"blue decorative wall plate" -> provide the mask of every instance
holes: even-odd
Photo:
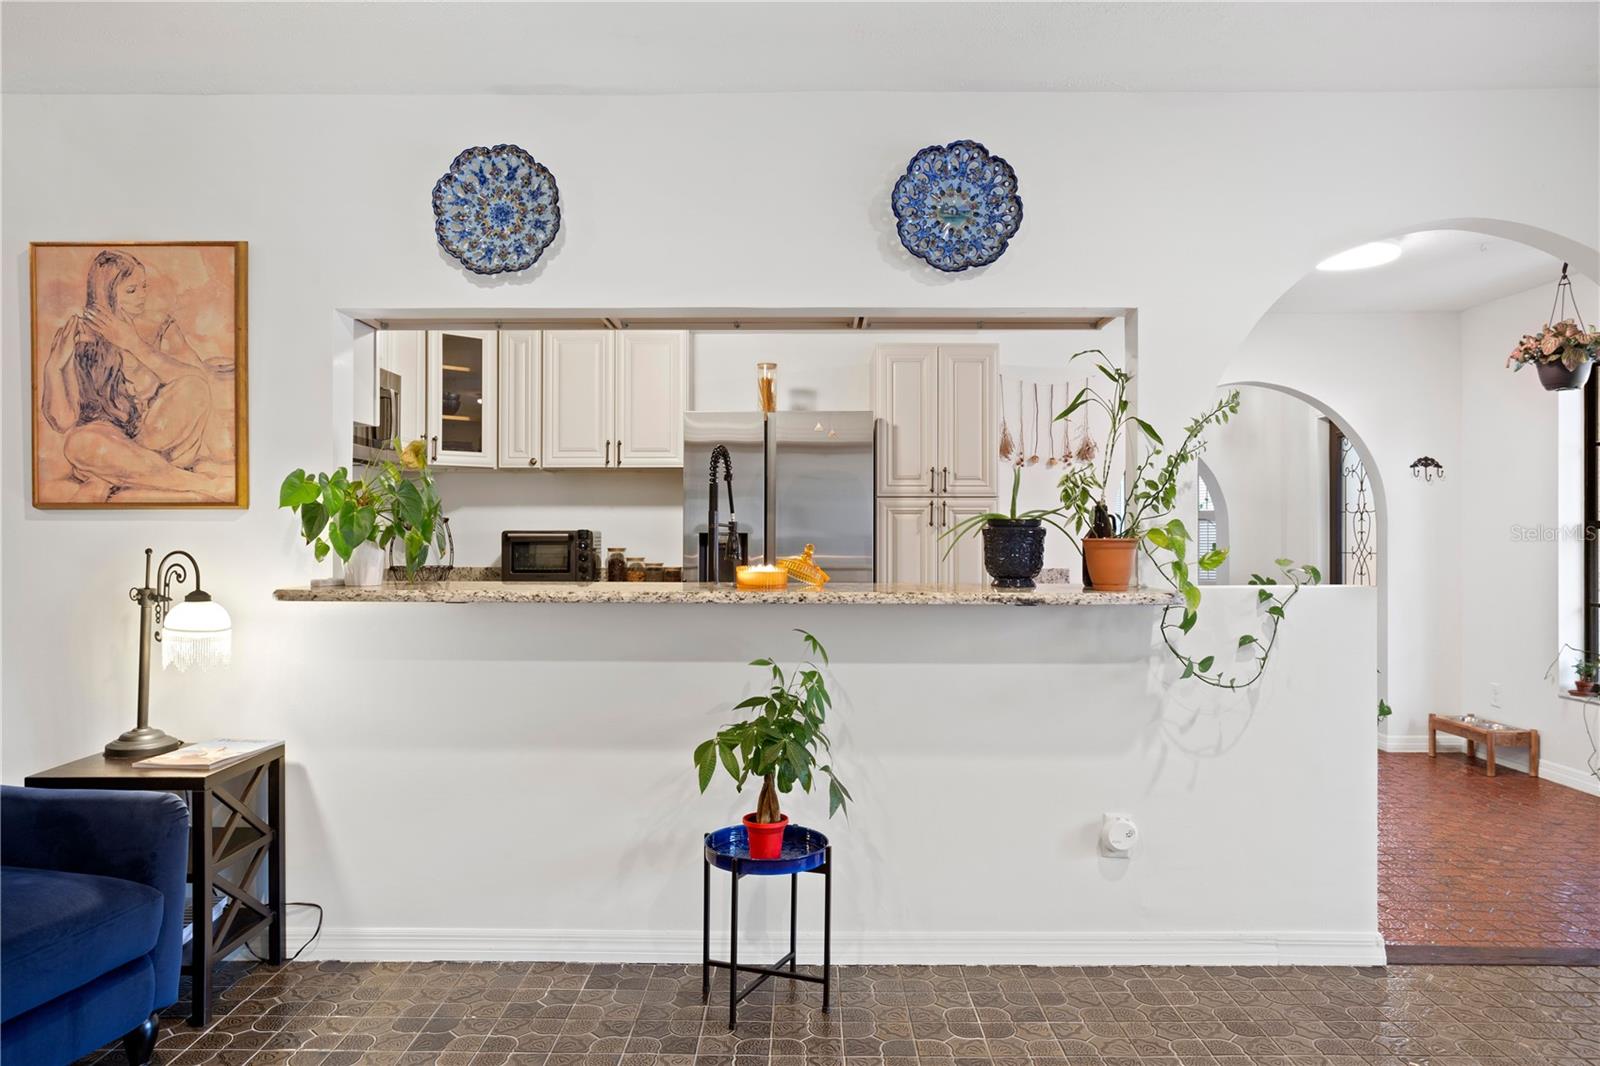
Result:
[[[441,247],[471,271],[486,275],[524,270],[536,263],[558,232],[561,219],[558,188],[552,173],[519,146],[503,144],[492,147],[472,147],[461,152],[433,188],[432,199],[437,239]]]
[[[1023,207],[1014,170],[1002,157],[992,156],[980,142],[960,139],[944,146],[933,145],[917,152],[893,188],[892,201],[899,239],[908,251],[942,271],[955,272],[992,263],[1001,256],[1020,227]]]

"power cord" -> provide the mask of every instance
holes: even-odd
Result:
[[[307,941],[285,961],[289,962],[295,962],[305,950],[318,939],[323,925],[324,909],[322,905],[314,902],[304,901],[291,901],[286,904],[284,908],[299,907],[307,907],[314,908],[317,913],[316,926]],[[253,959],[259,962],[268,961],[256,953],[254,949],[247,943],[245,947]]]

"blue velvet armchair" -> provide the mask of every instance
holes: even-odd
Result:
[[[158,1011],[176,1001],[181,958],[189,811],[182,799],[167,793],[5,788],[0,788],[0,1060],[8,1066],[59,1066],[122,1037],[131,1064],[148,1063],[156,1038]]]

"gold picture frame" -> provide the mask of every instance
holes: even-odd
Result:
[[[248,244],[243,241],[30,242],[32,504],[40,509],[248,508]]]

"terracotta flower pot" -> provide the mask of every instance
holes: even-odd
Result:
[[[1592,679],[1577,678],[1572,693],[1573,695],[1586,697],[1594,694],[1596,687],[1596,682]]]
[[[1536,367],[1540,382],[1547,391],[1564,391],[1582,388],[1588,380],[1591,370],[1592,362],[1586,361],[1579,364],[1576,369],[1570,370],[1561,362],[1537,363]]]
[[[755,821],[756,816],[753,812],[744,816],[743,821],[747,834],[749,855],[753,859],[778,859],[781,854],[785,827],[788,823],[787,816],[781,816],[779,822],[763,823]]]
[[[1087,537],[1082,542],[1085,569],[1090,582],[1096,591],[1126,591],[1130,588],[1135,568],[1138,539],[1130,537]]]

